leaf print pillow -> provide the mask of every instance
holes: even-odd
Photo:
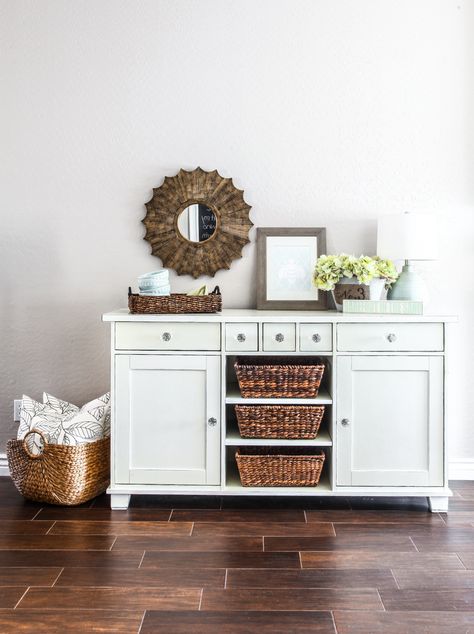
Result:
[[[23,439],[27,432],[31,430],[36,429],[42,432],[48,442],[53,443],[58,443],[62,427],[61,416],[46,404],[42,404],[23,394],[20,412],[20,423],[17,435],[17,439]],[[39,436],[30,436],[28,442],[29,449],[33,453],[40,453],[41,449],[41,442]]]
[[[63,422],[63,427],[64,433],[59,440],[60,444],[75,445],[94,441],[110,435],[110,394],[108,393],[83,405],[80,410],[69,419]]]
[[[20,414],[20,425],[18,431],[17,438],[22,440],[28,431],[36,429],[42,432],[48,442],[55,444],[75,445],[95,441],[110,435],[110,394],[108,393],[87,403],[80,408],[66,401],[61,400],[47,393],[43,393],[43,403],[38,402],[24,394]],[[39,453],[41,449],[40,436],[30,436],[28,442],[31,453]]]

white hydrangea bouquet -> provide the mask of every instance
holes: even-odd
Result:
[[[339,255],[321,255],[316,262],[313,278],[314,285],[320,290],[332,291],[337,309],[342,310],[342,299],[380,299],[384,287],[388,288],[398,278],[398,273],[394,264],[391,260],[362,255],[357,257],[343,253]]]

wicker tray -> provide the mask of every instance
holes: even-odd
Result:
[[[237,359],[234,365],[242,396],[246,398],[257,398],[261,397],[274,398],[312,398],[317,396],[324,370],[324,364],[315,364],[314,359],[296,358],[291,359],[291,366],[288,362],[288,357],[273,357],[271,364],[268,357],[242,357]]]
[[[238,449],[235,455],[242,485],[246,487],[312,487],[318,485],[325,459],[325,453],[311,454],[305,448],[277,448],[249,447]]]
[[[166,296],[146,296],[132,293],[131,288],[129,288],[128,303],[130,313],[135,314],[172,314],[195,313],[216,313],[222,311],[222,298],[218,285],[210,294],[202,296],[189,296],[185,294],[173,294]]]
[[[284,439],[316,439],[325,410],[325,406],[303,405],[236,405],[235,410],[241,438]]]
[[[10,471],[13,482],[22,495],[29,500],[59,505],[76,505],[81,504],[97,496],[105,491],[109,483],[110,471],[110,439],[106,438],[90,443],[73,446],[49,444],[41,432],[34,430],[27,433],[23,440],[10,440],[7,444],[7,454]],[[32,454],[28,448],[27,437],[34,433],[42,437],[43,451],[39,454]]]

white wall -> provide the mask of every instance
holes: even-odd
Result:
[[[465,0],[74,0],[0,0],[1,70],[1,289],[0,439],[13,436],[12,400],[25,392],[36,398],[43,389],[80,403],[108,388],[108,329],[99,321],[102,312],[125,304],[127,288],[139,274],[159,266],[143,239],[144,203],[166,175],[174,175],[180,167],[215,169],[244,189],[256,226],[327,226],[329,250],[374,253],[377,215],[424,208],[444,215],[444,258],[428,270],[437,309],[460,314],[460,325],[454,329],[450,418],[451,458],[456,461],[474,460],[474,391],[471,386],[474,366],[470,317],[473,313],[473,78],[473,2]],[[216,276],[227,307],[254,306],[255,245],[251,243],[231,269]],[[171,276],[174,290],[190,289],[195,281]]]

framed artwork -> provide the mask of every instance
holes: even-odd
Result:
[[[326,253],[326,228],[257,228],[257,309],[295,310],[299,309],[308,310],[324,310],[327,306],[327,293],[316,288],[312,281],[313,272],[317,258],[322,254]]]

